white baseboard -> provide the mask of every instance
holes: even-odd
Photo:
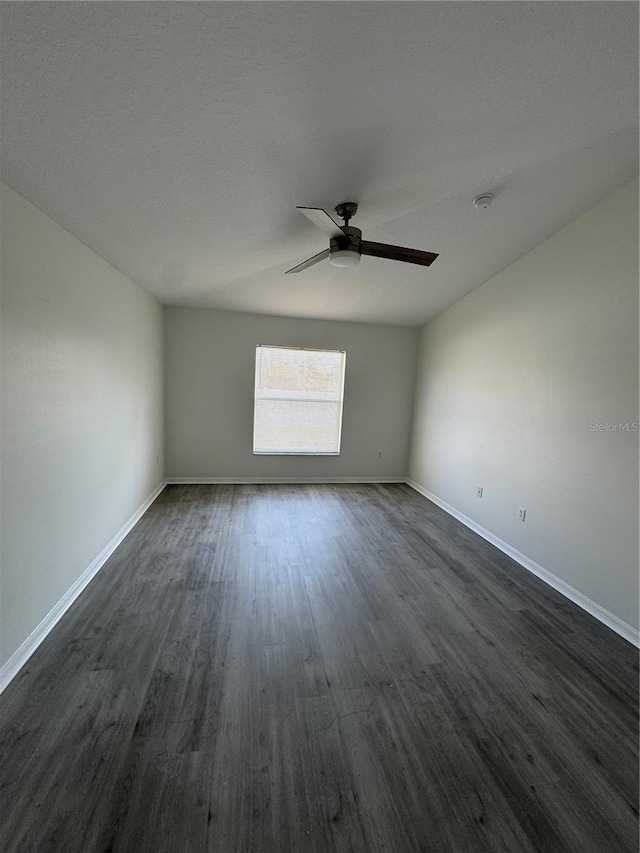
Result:
[[[4,690],[25,664],[75,600],[89,583],[166,486],[166,480],[163,480],[116,534],[25,640],[0,669],[0,694]]]
[[[347,483],[394,484],[406,482],[406,478],[402,476],[390,477],[377,477],[322,477],[318,478],[306,477],[233,477],[229,478],[213,477],[170,477],[165,481],[170,485],[175,484],[179,485],[202,484],[256,485],[265,484],[318,484]]]
[[[405,479],[408,485],[511,558],[583,609],[633,645],[640,648],[640,636],[638,631],[543,567],[502,540],[470,518],[411,479]]]

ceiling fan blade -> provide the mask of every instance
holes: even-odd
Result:
[[[286,271],[285,274],[292,273],[298,273],[329,257],[330,253],[330,249],[328,248],[306,260],[294,267]]]
[[[312,208],[297,206],[297,209],[307,217],[313,223],[331,236],[341,236],[343,233],[341,226],[323,209],[317,208]]]
[[[363,240],[361,243],[361,254],[366,255],[385,258],[392,260],[411,263],[420,265],[429,266],[433,263],[439,254],[430,252]]]

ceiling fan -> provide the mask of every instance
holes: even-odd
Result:
[[[350,221],[356,213],[358,205],[354,202],[345,202],[336,206],[335,211],[338,217],[344,220],[344,224],[340,225],[323,209],[298,206],[298,210],[330,236],[330,247],[288,270],[284,274],[301,272],[328,257],[331,264],[337,267],[350,267],[358,264],[362,254],[426,266],[430,266],[439,254],[430,252],[363,240],[361,230],[350,225]]]

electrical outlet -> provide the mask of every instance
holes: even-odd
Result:
[[[378,458],[381,459],[383,455],[381,451],[379,451],[377,455]]]
[[[526,513],[527,512],[525,508],[521,507],[520,507],[518,511],[518,518],[523,522],[525,521]]]
[[[479,486],[477,488],[477,496],[478,498],[482,498],[483,496],[483,487]]]

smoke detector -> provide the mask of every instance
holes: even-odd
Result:
[[[489,208],[494,198],[493,194],[489,193],[483,193],[476,198],[473,203],[474,207],[478,210],[485,210]]]

